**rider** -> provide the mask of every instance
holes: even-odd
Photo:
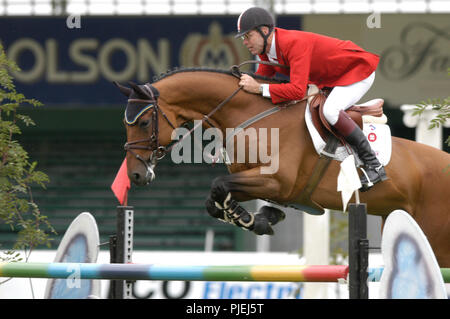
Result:
[[[254,55],[259,55],[260,60],[273,62],[285,65],[289,68],[260,64],[255,74],[271,77],[277,72],[290,76],[290,82],[281,84],[261,84],[247,74],[242,75],[239,84],[247,92],[258,94],[271,99],[274,104],[291,100],[299,100],[305,97],[308,83],[313,83],[320,88],[327,87],[333,87],[324,105],[324,116],[330,124],[348,143],[356,148],[359,157],[364,165],[363,173],[361,180],[363,186],[362,190],[368,190],[373,184],[387,179],[384,168],[377,158],[363,132],[358,126],[344,111],[356,103],[370,89],[375,77],[375,70],[379,61],[379,57],[364,50],[352,42],[308,32],[282,29],[274,26],[274,21],[270,13],[263,8],[253,7],[243,12],[239,17],[237,23],[238,32],[236,38],[241,37],[245,46]]]

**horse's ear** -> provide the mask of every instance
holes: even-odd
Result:
[[[115,81],[113,81],[113,83],[116,87],[120,88],[119,89],[122,93],[123,94],[127,97],[129,97],[132,91],[130,88],[123,86],[117,82]]]
[[[129,81],[128,83],[132,88],[135,92],[143,98],[148,98],[148,94],[141,89],[136,83]]]

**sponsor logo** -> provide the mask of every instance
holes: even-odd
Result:
[[[234,38],[234,34],[223,35],[221,25],[217,22],[212,22],[209,27],[208,34],[192,33],[186,37],[181,47],[180,54],[180,65],[187,67],[205,67],[223,69],[228,69],[232,65],[236,65],[243,61],[251,59],[251,56],[247,49],[244,47],[240,41]],[[245,70],[245,66],[241,69]]]

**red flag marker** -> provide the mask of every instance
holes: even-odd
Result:
[[[111,188],[115,195],[121,205],[126,206],[127,204],[127,199],[128,191],[131,187],[130,181],[127,174],[127,167],[126,158],[125,158],[113,182],[111,186]]]

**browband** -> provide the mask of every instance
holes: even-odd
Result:
[[[125,120],[128,125],[133,125],[138,120],[140,116],[142,116],[145,112],[154,107],[154,102],[143,107],[137,104],[129,104],[126,109],[125,112]]]

